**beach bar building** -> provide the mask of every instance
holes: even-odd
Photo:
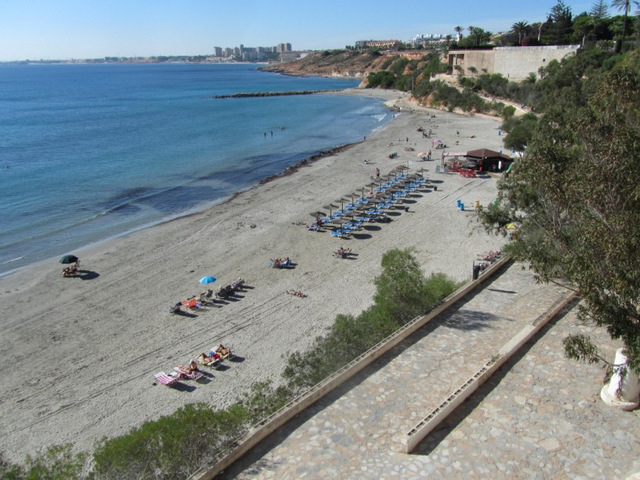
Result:
[[[466,153],[465,158],[468,162],[476,165],[479,171],[498,172],[502,172],[509,168],[513,162],[512,158],[499,152],[482,148],[484,149],[473,150]]]

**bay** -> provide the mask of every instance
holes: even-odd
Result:
[[[340,89],[358,86],[358,80],[287,76],[258,71],[255,64],[125,64],[81,65],[0,65],[0,256],[0,273],[69,252],[73,249],[196,211],[223,200],[319,152],[357,141],[388,122],[387,110],[378,99],[326,94],[218,99],[212,97],[237,93]]]

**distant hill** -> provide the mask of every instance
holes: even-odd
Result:
[[[286,74],[303,76],[312,75],[330,77],[347,77],[364,79],[368,73],[383,70],[382,66],[387,56],[379,52],[344,50],[329,50],[320,52],[313,52],[298,60],[286,63],[270,64],[260,69]]]

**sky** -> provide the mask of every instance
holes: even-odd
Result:
[[[106,56],[143,57],[165,55],[210,55],[214,46],[224,47],[269,47],[289,42],[294,50],[340,49],[359,40],[375,40],[394,39],[406,41],[417,34],[454,34],[455,26],[475,26],[494,33],[510,30],[514,22],[523,21],[530,23],[545,21],[557,0],[460,0],[453,2],[438,0],[281,0],[0,0],[0,61],[102,58]],[[590,11],[596,0],[563,0],[574,15]]]

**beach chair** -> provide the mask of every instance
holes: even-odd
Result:
[[[177,383],[179,382],[179,376],[175,376],[172,374],[168,374],[163,371],[154,375],[155,378],[157,382],[163,385],[168,386],[173,386]]]
[[[184,369],[179,366],[178,367],[174,367],[174,371],[178,374],[180,378],[188,380],[196,380],[200,379],[203,375],[200,371],[196,370],[196,371],[191,373]]]
[[[193,299],[186,300],[181,302],[182,305],[190,309],[194,309],[202,307],[201,306],[197,298],[191,298]]]
[[[213,368],[217,368],[221,364],[222,360],[219,355],[214,353],[207,355],[203,353],[198,356],[197,360],[200,365],[202,365]]]
[[[233,358],[234,356],[230,347],[223,347],[225,346],[221,344],[216,347],[213,347],[210,351],[209,355],[211,356],[216,353],[220,356],[220,360],[225,360]]]

